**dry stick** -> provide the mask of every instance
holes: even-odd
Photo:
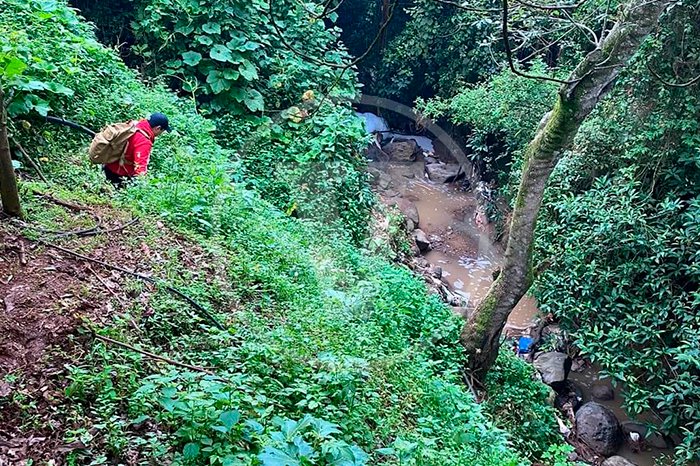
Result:
[[[28,154],[20,144],[15,141],[15,146],[17,147],[24,157],[34,169],[42,180],[47,184],[49,184],[47,179],[38,165]]]
[[[159,280],[153,278],[122,267],[107,263],[103,261],[86,256],[77,252],[57,245],[41,239],[37,239],[36,241],[47,246],[82,259],[86,261],[95,263],[103,266],[135,277],[158,286],[161,286],[173,294],[181,298],[190,304],[194,308],[211,321],[215,326],[221,330],[225,330],[225,327],[202,306],[191,298],[172,286],[163,283],[159,283]]]
[[[100,234],[108,234],[120,231],[126,228],[139,222],[140,221],[137,217],[128,222],[117,227],[112,228],[106,230],[97,228],[100,226],[101,222],[93,228],[83,230],[79,230],[62,232],[58,232],[54,238],[62,238],[75,235],[76,236],[83,237],[94,236]]]
[[[23,266],[27,264],[28,262],[24,243],[20,238],[19,245],[19,252],[20,264]]]
[[[137,348],[131,345],[94,333],[94,337],[99,340],[119,346],[136,352],[151,358],[165,362],[172,365],[200,372],[220,378],[214,373],[201,367],[180,362],[143,350]]]
[[[88,265],[87,264],[87,269],[96,277],[108,292],[120,302],[122,301],[118,294],[112,290],[106,282]]]
[[[39,196],[52,202],[75,211],[87,211],[92,210],[88,207],[79,205],[58,199],[48,194],[39,194]]]
[[[500,12],[500,9],[477,8],[468,6],[464,4],[448,0],[435,0],[436,2],[447,5],[452,6],[465,11],[486,13],[491,12]]]
[[[104,287],[119,303],[120,305],[124,305],[122,298],[115,292],[111,288],[104,280],[101,276],[94,271],[88,264],[87,269],[91,272]],[[131,324],[137,332],[142,333],[141,329],[138,325],[133,318],[129,318]]]
[[[48,230],[33,226],[25,222],[19,222],[24,228],[28,228],[42,233],[54,235],[53,239],[60,238],[64,238],[70,236],[86,237],[101,234],[108,234],[120,231],[139,222],[138,218],[133,219],[126,223],[110,229],[100,229],[102,222],[99,217],[95,216],[97,219],[96,225],[90,228],[78,230],[65,231],[57,230]]]
[[[94,215],[96,222],[95,226],[87,229],[75,230],[70,231],[56,230],[51,230],[38,227],[29,224],[29,223],[19,220],[14,221],[22,227],[30,229],[41,233],[53,235],[57,238],[62,237],[73,235],[81,236],[83,235],[88,236],[88,233],[95,234],[104,231],[98,229],[102,222],[100,218],[96,215]]]
[[[540,5],[535,3],[531,3],[523,0],[516,0],[516,2],[529,7],[537,9],[550,10],[574,10],[583,5],[588,0],[582,0],[574,4],[568,4],[556,5],[558,4],[550,5]]]

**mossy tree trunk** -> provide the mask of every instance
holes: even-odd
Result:
[[[0,89],[0,198],[2,202],[2,209],[5,214],[12,216],[21,216],[21,209],[17,183],[12,162],[7,130],[7,115],[4,103],[4,94],[1,86]]]
[[[581,124],[610,89],[622,68],[636,52],[641,44],[658,22],[659,17],[672,2],[668,0],[630,0],[620,15],[616,23],[597,47],[574,70],[566,84],[562,84],[553,110],[546,115],[535,136],[526,149],[522,178],[513,212],[503,267],[500,274],[485,297],[465,324],[461,336],[461,342],[466,349],[469,359],[469,368],[477,379],[483,379],[497,357],[501,333],[509,315],[533,282],[532,256],[535,226],[548,179],[562,154],[571,144]]]

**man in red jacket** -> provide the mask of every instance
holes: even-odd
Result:
[[[127,180],[146,173],[151,151],[155,138],[164,132],[170,130],[168,119],[163,113],[152,113],[148,119],[139,121],[136,125],[137,131],[128,141],[126,150],[123,160],[117,161],[103,166],[106,178],[117,188],[121,188]]]

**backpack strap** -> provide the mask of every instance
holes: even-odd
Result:
[[[136,132],[140,133],[150,141],[153,142],[153,139],[151,139],[150,135],[144,130],[140,128],[136,128]]]
[[[128,149],[130,140],[128,141],[126,145],[119,161],[120,165],[134,165],[134,163],[130,162],[125,159],[125,155]],[[152,140],[150,136],[145,130],[136,127],[135,130],[137,131],[133,134],[139,133],[143,135],[147,139],[153,143],[153,138]]]

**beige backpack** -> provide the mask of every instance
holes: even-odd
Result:
[[[107,126],[94,136],[89,149],[89,155],[90,161],[94,164],[108,164],[122,160],[126,152],[129,140],[137,131],[141,131],[135,126],[134,122],[129,122],[125,123],[116,123]]]

